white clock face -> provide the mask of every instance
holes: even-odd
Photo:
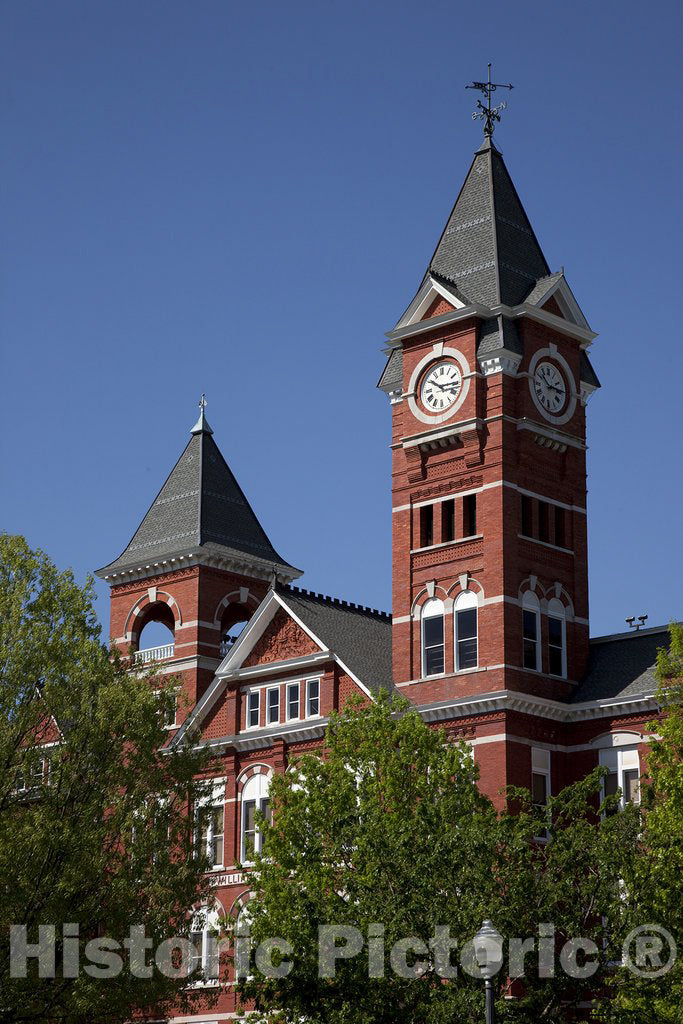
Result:
[[[421,388],[421,400],[427,411],[437,414],[442,413],[450,407],[456,400],[462,387],[462,375],[457,365],[449,361],[442,361],[431,367],[425,375]]]
[[[536,397],[543,408],[553,415],[559,414],[566,403],[567,395],[566,385],[563,376],[553,363],[546,361],[542,361],[536,367],[533,378],[533,386]]]

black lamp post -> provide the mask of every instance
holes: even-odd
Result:
[[[485,920],[473,940],[475,956],[479,970],[479,976],[485,979],[486,1015],[486,1024],[494,1024],[495,1020],[494,997],[492,978],[500,968],[501,962],[502,937],[495,929],[490,920]]]

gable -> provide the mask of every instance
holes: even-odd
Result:
[[[436,297],[422,317],[423,321],[431,318],[446,313],[455,311],[455,306],[451,304],[448,300],[443,297]]]
[[[284,609],[280,608],[275,615],[243,663],[244,668],[277,662],[317,653],[320,649],[308,635],[287,613]]]
[[[553,295],[549,300],[541,305],[542,309],[559,317],[566,319],[565,315],[559,304]]]

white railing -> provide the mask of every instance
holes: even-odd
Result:
[[[173,657],[174,651],[174,643],[163,645],[135,652],[135,662],[145,664],[149,662],[162,660]]]

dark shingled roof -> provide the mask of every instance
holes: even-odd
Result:
[[[522,302],[529,294],[539,279],[547,277],[550,271],[500,153],[489,138],[477,152],[427,270],[456,286],[470,301],[491,307],[501,303],[514,306]]]
[[[591,640],[588,671],[572,698],[572,703],[653,694],[659,686],[654,672],[658,648],[668,645],[668,627],[655,627]]]
[[[580,380],[596,388],[601,387],[598,377],[593,368],[589,358],[585,350],[582,350],[580,357]]]
[[[391,351],[384,369],[377,385],[378,388],[388,392],[402,390],[403,380],[403,353],[401,347]]]
[[[553,286],[556,282],[564,276],[562,270],[548,275],[538,280],[535,284],[531,291],[526,297],[524,301],[530,304],[539,304],[547,293]]]
[[[294,587],[279,587],[278,593],[289,607],[301,620],[353,673],[364,684],[375,694],[382,689],[392,691],[391,646],[391,618],[389,614]]]
[[[212,431],[201,419],[189,442],[123,553],[113,562],[97,571],[98,576],[105,577],[154,562],[191,553],[204,553],[233,558],[245,557],[262,561],[264,572],[271,565],[289,570],[289,578],[299,574],[276,552],[212,437]]]
[[[482,321],[477,352],[479,356],[504,348],[510,352],[523,355],[523,346],[516,322],[500,315],[499,316]]]

